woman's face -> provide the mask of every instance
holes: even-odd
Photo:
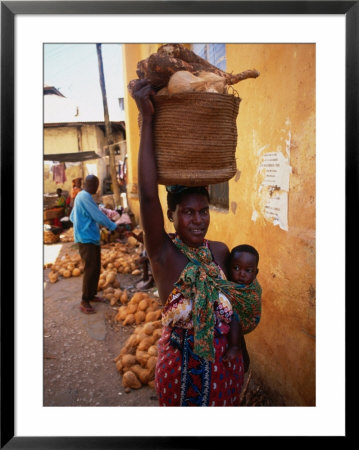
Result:
[[[175,229],[183,242],[189,246],[194,247],[198,247],[202,244],[210,223],[209,205],[208,200],[203,194],[190,194],[183,197],[182,201],[176,206],[175,212],[169,211],[169,216],[173,221]]]

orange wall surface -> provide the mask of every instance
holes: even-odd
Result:
[[[253,372],[261,379],[264,385],[278,399],[278,403],[290,406],[310,406],[315,405],[315,239],[315,180],[316,176],[315,155],[315,44],[226,44],[227,72],[238,73],[248,69],[257,69],[260,73],[259,78],[245,80],[234,86],[241,100],[237,122],[238,137],[236,154],[238,174],[229,181],[229,210],[211,209],[211,223],[207,238],[225,242],[230,248],[241,243],[247,243],[256,247],[260,255],[258,279],[263,288],[262,317],[258,327],[246,337]],[[288,166],[289,187],[285,190],[280,189],[272,195],[283,194],[287,224],[277,223],[265,216],[265,204],[269,194],[263,186],[263,172],[260,167],[264,156],[270,152],[282,155]],[[128,140],[128,150],[133,172],[129,181],[137,184],[137,159],[139,140],[139,133],[137,125],[137,109],[132,99],[127,98],[127,111],[126,124]],[[157,46],[133,44],[124,46],[127,82],[137,77],[135,73],[137,61],[156,51]],[[138,217],[138,201],[135,195],[128,201]],[[159,191],[164,210],[166,210],[164,187],[160,186]],[[172,231],[170,223],[166,221],[167,231]]]
[[[315,45],[256,44],[252,45],[227,45],[227,70],[236,73],[253,67],[261,73],[256,80],[245,80],[235,86],[242,100],[237,122],[238,133],[237,165],[240,175],[230,181],[230,210],[226,217],[214,220],[216,225],[213,238],[221,235],[221,230],[227,230],[222,235],[229,248],[242,241],[254,245],[260,253],[260,271],[258,277],[263,289],[263,310],[261,323],[255,331],[248,335],[247,342],[254,369],[271,389],[281,395],[287,405],[315,405],[315,169]],[[291,170],[288,195],[288,231],[284,230],[260,215],[254,219],[253,213],[260,210],[261,199],[258,170],[263,152],[280,152],[288,157]]]

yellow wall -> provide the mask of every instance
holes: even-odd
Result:
[[[229,201],[230,207],[228,211],[212,209],[208,239],[224,241],[230,248],[240,243],[248,243],[255,246],[260,253],[259,274],[258,278],[263,288],[263,309],[262,318],[258,328],[246,337],[253,370],[261,379],[267,389],[287,406],[315,405],[315,59],[315,44],[228,44],[226,48],[227,71],[235,73],[254,68],[261,73],[256,80],[245,80],[234,86],[242,100],[237,121],[238,141],[236,154],[238,173],[229,183]],[[268,152],[277,152],[288,158],[291,169],[288,197],[288,230],[282,229],[264,216],[265,191],[261,186],[263,178],[259,169],[263,155]],[[132,164],[131,181],[137,184],[137,157],[139,138],[137,123],[137,109],[132,99],[127,99],[127,115],[126,119],[128,150]],[[125,45],[124,53],[126,64],[126,82],[136,77],[135,70],[137,62],[156,50],[145,45]],[[129,200],[131,208],[138,216],[138,202],[135,197]],[[165,189],[160,185],[160,196],[165,211]],[[166,221],[167,230],[172,231],[170,224]]]
[[[44,154],[69,153],[73,153],[79,151],[78,146],[78,136],[76,127],[56,127],[48,128],[44,128]],[[82,164],[70,165],[66,166],[66,182],[62,184],[57,184],[53,179],[53,175],[50,169],[50,165],[47,163],[44,164],[44,193],[54,193],[58,187],[66,191],[70,192],[72,185],[72,179],[79,177],[83,177],[83,171]]]
[[[256,80],[247,80],[235,85],[242,100],[237,122],[238,132],[237,163],[240,176],[236,183],[235,178],[230,181],[230,203],[236,202],[235,214],[230,210],[227,215],[217,214],[213,216],[212,238],[222,237],[230,247],[239,242],[246,242],[255,246],[260,253],[259,278],[263,288],[263,315],[261,323],[256,331],[248,335],[247,341],[255,371],[259,373],[269,387],[280,394],[289,405],[315,405],[315,45],[259,45],[227,45],[227,68],[235,73],[251,68],[259,69],[260,75]],[[261,156],[266,151],[286,153],[286,147],[290,153],[289,162],[292,169],[288,198],[288,231],[284,231],[261,216],[256,221],[252,220],[253,210],[258,210],[261,198],[257,174]]]
[[[44,128],[44,154],[69,153],[75,153],[79,151],[94,151],[99,155],[104,155],[103,147],[105,144],[105,139],[104,134],[100,127],[93,124],[82,124],[80,128],[75,126],[67,127],[48,127]],[[70,164],[66,164],[66,182],[62,184],[58,184],[53,180],[53,176],[48,164],[44,164],[44,193],[53,193],[59,187],[66,191],[70,191],[72,187],[72,179],[79,177],[85,178],[88,174],[87,164],[96,164],[97,170],[97,176],[99,177],[101,186],[103,178],[106,176],[106,165],[110,164],[108,156],[100,159],[87,161],[82,163]],[[122,133],[117,131],[112,134],[115,141],[123,140]]]
[[[44,128],[44,154],[69,153],[76,152],[78,151],[77,130],[75,127],[55,127],[51,128]]]

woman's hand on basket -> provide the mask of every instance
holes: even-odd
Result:
[[[151,96],[155,94],[152,88],[150,83],[146,80],[137,80],[133,87],[133,97],[135,100],[138,108],[141,114],[143,119],[152,117],[155,111],[153,104],[151,100]]]

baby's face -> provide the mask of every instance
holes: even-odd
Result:
[[[241,252],[234,255],[230,264],[229,271],[230,269],[230,279],[235,282],[239,284],[243,284],[248,285],[255,279],[258,272],[257,264],[255,255],[245,252]]]

